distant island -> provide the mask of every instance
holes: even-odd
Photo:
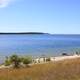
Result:
[[[48,34],[48,33],[36,32],[1,32],[0,34]]]

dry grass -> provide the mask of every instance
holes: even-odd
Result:
[[[35,65],[29,68],[15,69],[6,69],[0,70],[0,80],[80,80],[80,59],[79,58],[77,59],[68,60],[56,62],[52,63],[54,62],[50,63],[42,64]]]

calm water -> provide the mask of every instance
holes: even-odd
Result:
[[[36,56],[41,55],[51,55],[55,56],[60,55],[64,52],[68,52],[66,53],[71,54],[75,52],[75,51],[79,51],[80,45],[80,35],[54,35],[44,34],[40,35],[42,34],[35,35],[37,34],[31,35],[33,34],[27,34],[23,35],[0,35],[0,57],[6,56],[9,55],[16,53],[20,55],[26,54],[27,55],[32,55]]]

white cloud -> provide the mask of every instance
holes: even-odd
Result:
[[[7,6],[12,2],[14,1],[12,0],[0,0],[0,8],[6,7]]]

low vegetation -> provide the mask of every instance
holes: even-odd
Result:
[[[13,68],[18,68],[22,67],[21,63],[26,66],[27,65],[31,63],[32,62],[32,58],[28,56],[23,57],[13,54],[15,55],[9,56],[11,57],[6,57],[5,63],[5,67],[6,66],[12,65]]]
[[[14,68],[8,69],[1,69],[0,72],[0,80],[80,80],[80,58],[75,59],[67,60],[55,62],[51,62],[43,64],[36,64],[28,68],[26,67],[27,68],[23,68],[15,69],[17,68],[13,69]],[[26,63],[25,60],[24,62]]]

